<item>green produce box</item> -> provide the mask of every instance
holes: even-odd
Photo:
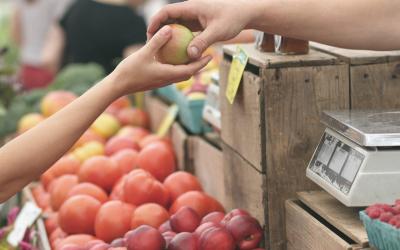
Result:
[[[363,222],[364,226],[366,229],[368,236],[370,245],[380,250],[391,250],[400,249],[400,229],[398,229],[389,224],[380,221],[376,219],[372,219],[367,215],[365,211],[360,211],[360,217]]]
[[[190,133],[195,134],[200,134],[211,131],[211,128],[204,122],[202,117],[203,109],[205,104],[205,100],[188,100],[186,96],[173,85],[170,85],[156,90],[155,93],[167,101],[178,104],[179,110],[179,121]]]
[[[163,98],[164,99],[169,102],[176,103],[176,95],[177,91],[175,86],[173,85],[169,85],[155,90],[156,94]]]

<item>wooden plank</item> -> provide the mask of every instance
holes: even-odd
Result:
[[[239,44],[249,56],[249,63],[255,66],[262,68],[270,68],[291,67],[323,65],[329,65],[338,64],[339,60],[335,57],[319,51],[311,49],[309,54],[305,55],[282,55],[275,53],[265,53],[261,52],[255,48],[254,44]],[[227,45],[223,47],[224,53],[231,56],[236,53],[237,45]]]
[[[213,196],[225,206],[226,206],[225,191],[224,177],[223,160],[223,154],[221,150],[217,148],[210,144],[202,138],[193,136],[188,141],[189,154],[191,165],[191,169],[193,169],[193,172],[197,177],[202,185],[205,192]]]
[[[177,166],[179,170],[186,170],[186,166],[187,162],[186,158],[187,156],[187,140],[189,136],[179,123],[175,122],[174,123],[171,128],[170,135],[177,161]]]
[[[265,195],[265,175],[256,170],[251,164],[225,144],[222,145],[223,153],[224,175],[225,192],[227,208],[229,210],[236,208],[241,208],[248,211],[264,225],[265,219],[264,199]]]
[[[380,51],[362,50],[358,50],[346,49],[327,45],[318,43],[312,42],[311,47],[315,49],[338,57],[342,60],[352,65],[356,65],[373,64],[383,63],[395,61],[400,61],[400,50],[394,51]]]
[[[233,148],[245,158],[262,173],[262,136],[261,113],[262,83],[261,78],[249,72],[244,72],[243,80],[239,88],[236,96],[233,105],[230,104],[225,96],[230,65],[229,61],[224,60],[220,68],[220,107],[222,116],[221,117],[221,136],[222,140]]]
[[[400,108],[400,67],[399,62],[390,62],[392,63],[387,63],[371,65],[352,66],[350,69],[351,81],[351,109],[396,109]]]
[[[168,105],[158,98],[154,96],[150,95],[150,93],[146,93],[145,98],[145,109],[146,109],[148,113],[150,118],[151,128],[152,131],[157,131],[161,123],[165,116],[168,112]]]
[[[349,243],[344,240],[303,209],[296,201],[289,200],[285,203],[286,217],[287,250],[349,250],[353,248]]]
[[[266,167],[269,221],[271,249],[281,249],[285,241],[284,216],[281,212],[284,207],[285,200],[295,197],[297,192],[303,190],[314,190],[319,188],[306,178],[305,171],[312,154],[322,135],[324,127],[320,122],[320,116],[323,110],[349,109],[349,90],[348,72],[345,64],[331,66],[273,69],[267,69],[263,72],[265,84],[265,109]]]
[[[325,191],[311,191],[309,192],[299,192],[298,195],[300,200],[311,209],[347,236],[364,247],[368,246],[368,237],[365,229],[359,217],[360,208],[353,208],[347,207],[342,204],[336,199]]]

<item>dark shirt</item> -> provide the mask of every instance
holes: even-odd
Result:
[[[61,20],[60,24],[64,31],[66,36],[66,47],[65,47],[63,64],[95,62],[103,66],[107,72],[111,72],[115,67],[118,61],[122,56],[124,49],[129,46],[146,42],[146,26],[144,18],[138,14],[130,7],[102,3],[91,0],[79,0],[74,3]]]

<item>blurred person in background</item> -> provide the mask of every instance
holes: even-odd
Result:
[[[43,67],[43,62],[41,59],[41,52],[43,48],[48,31],[52,22],[60,18],[72,0],[14,0],[15,4],[13,14],[11,21],[11,32],[13,40],[20,50],[20,61],[21,65],[20,72],[20,80],[23,86],[23,88],[27,90],[46,86],[53,80],[53,74]]]
[[[62,67],[68,64],[75,63],[88,63],[93,62],[103,66],[107,73],[111,72],[115,67],[120,59],[128,55],[146,43],[146,26],[144,18],[136,12],[136,7],[144,1],[142,0],[77,0],[68,10],[59,22],[53,24],[46,43],[42,56],[47,68],[52,72],[56,72]]]

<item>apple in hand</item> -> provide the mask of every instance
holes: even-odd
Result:
[[[178,24],[169,24],[172,30],[172,34],[171,38],[160,50],[157,56],[158,60],[163,63],[176,65],[190,63],[190,59],[187,50],[190,43],[194,38],[193,34],[189,29],[182,25]]]
[[[240,250],[251,250],[258,247],[262,239],[263,235],[263,231],[261,226],[258,221],[254,218],[250,216],[246,215],[237,215],[232,218],[225,226],[227,230],[231,233],[234,239]]]

